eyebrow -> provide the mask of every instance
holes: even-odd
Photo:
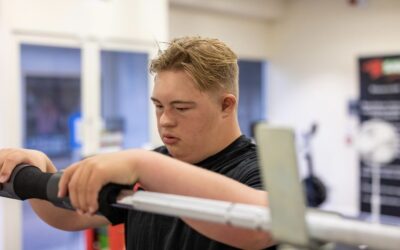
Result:
[[[177,104],[186,104],[195,105],[197,104],[193,101],[176,100],[175,100],[169,103],[170,104],[172,105]],[[162,102],[157,99],[153,97],[151,97],[151,100],[154,102],[160,103]]]

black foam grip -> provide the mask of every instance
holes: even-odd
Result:
[[[51,173],[46,173],[42,172],[39,168],[31,166],[27,166],[19,170],[14,179],[14,189],[16,194],[23,200],[33,198],[35,198],[47,200],[47,184],[52,175]]]
[[[74,210],[70,202],[68,197],[60,198],[57,197],[58,187],[58,183],[63,172],[51,173],[44,173],[37,167],[26,165],[19,169],[15,174],[13,185],[14,193],[22,200],[33,198],[47,200],[59,207],[67,209]],[[116,199],[119,193],[123,189],[132,189],[133,186],[115,184],[109,183],[100,190],[98,201],[99,201],[99,209],[98,213],[106,215],[116,212],[118,209],[111,206],[112,204],[116,203]]]
[[[112,214],[122,209],[118,208],[111,206],[111,204],[115,204],[119,193],[122,189],[127,189],[132,190],[133,186],[109,183],[103,187],[102,188],[99,193],[98,199],[99,205],[99,213],[106,216]]]

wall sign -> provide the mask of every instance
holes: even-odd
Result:
[[[394,55],[392,56],[383,56],[363,58],[359,58],[360,82],[360,111],[359,115],[361,124],[375,119],[384,121],[394,126],[397,131],[397,137],[400,137],[400,55]],[[397,147],[397,155],[394,160],[384,165],[380,170],[380,192],[381,214],[400,217],[400,149]],[[372,187],[371,182],[372,176],[371,167],[365,161],[360,161],[360,208],[362,212],[371,212],[371,193]]]

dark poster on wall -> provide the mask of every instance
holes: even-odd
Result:
[[[377,119],[382,120],[394,126],[397,130],[397,136],[400,137],[400,55],[373,57],[359,59],[360,81],[360,123],[373,119]],[[397,149],[397,157],[391,162],[383,165],[380,169],[380,186],[381,214],[386,215],[400,217],[400,150]],[[372,187],[371,183],[372,175],[371,167],[361,160],[360,165],[360,207],[362,212],[371,212],[371,191]]]

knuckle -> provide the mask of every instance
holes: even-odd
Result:
[[[94,187],[90,185],[90,187],[89,185],[86,191],[87,191],[87,194],[92,195],[95,193],[96,193],[96,191]]]
[[[76,191],[79,193],[84,193],[85,191],[85,187],[82,187],[82,185],[78,185],[76,188]]]
[[[1,154],[2,153],[6,153],[11,151],[12,150],[14,149],[8,147],[6,148],[4,148],[0,149]]]
[[[9,176],[11,173],[12,172],[8,169],[5,168],[0,171],[1,175],[5,176]]]
[[[68,186],[68,189],[70,193],[75,191],[76,184],[75,186],[72,180],[71,182],[69,182],[67,186]]]
[[[85,161],[85,167],[93,169],[97,169],[99,165],[97,159],[93,157],[89,157],[91,158],[87,158]]]
[[[7,162],[7,164],[14,165],[18,164],[17,163],[16,156],[13,154],[8,154],[5,159],[5,162]]]
[[[63,170],[63,175],[66,175],[67,176],[71,174],[72,172],[72,168],[67,168]]]
[[[4,155],[4,153],[5,155],[8,149],[7,148],[3,148],[1,149],[0,150],[0,156]]]

